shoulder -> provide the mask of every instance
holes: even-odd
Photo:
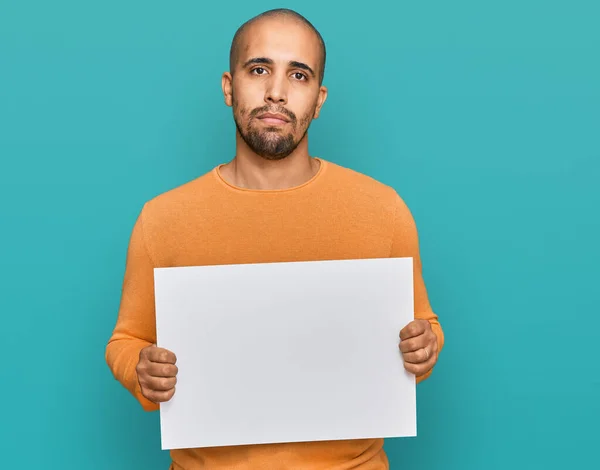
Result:
[[[375,203],[380,206],[386,207],[396,213],[408,210],[409,209],[397,190],[391,186],[380,181],[364,173],[331,162],[327,162],[329,177],[333,183],[332,186],[343,192],[348,196]]]
[[[378,215],[383,225],[392,224],[392,232],[415,235],[417,230],[416,222],[408,205],[398,191],[391,186],[363,173],[335,164],[328,162],[328,170],[330,181],[329,185],[333,188],[358,211],[363,210],[363,214],[367,212]]]
[[[145,202],[142,208],[141,215],[144,225],[168,224],[172,219],[176,219],[198,206],[202,206],[204,201],[214,192],[214,180],[211,173],[215,170],[211,170],[198,177],[188,181],[180,185],[156,195]]]

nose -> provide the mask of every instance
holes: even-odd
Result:
[[[287,81],[285,77],[280,77],[274,74],[273,74],[268,82],[268,84],[265,95],[265,102],[268,104],[283,105],[287,104]]]

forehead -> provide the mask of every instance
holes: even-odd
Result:
[[[314,70],[318,69],[321,50],[320,42],[316,34],[309,27],[294,19],[282,17],[283,18],[263,18],[248,26],[241,39],[240,58],[242,63],[251,58],[258,57],[270,58],[276,62],[281,61],[287,62],[292,61],[299,61],[311,66]]]

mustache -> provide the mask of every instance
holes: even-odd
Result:
[[[272,108],[267,105],[262,107],[253,109],[248,116],[250,120],[256,117],[257,115],[267,113],[281,114],[286,116],[293,123],[297,122],[296,116],[293,112],[286,109],[282,107]]]

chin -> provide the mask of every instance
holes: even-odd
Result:
[[[281,160],[289,156],[296,148],[298,143],[294,141],[292,134],[286,136],[282,135],[281,130],[278,128],[276,132],[270,132],[264,131],[260,133],[251,133],[247,136],[242,136],[252,151],[261,157],[266,160],[273,161]]]
[[[289,154],[281,154],[277,155],[267,154],[258,154],[259,156],[265,160],[270,161],[279,161],[283,160],[288,157],[292,153],[287,153]]]
[[[252,149],[255,153],[266,160],[275,161],[284,159],[292,154],[296,147],[297,146],[287,146],[283,148],[275,146],[254,146]]]

